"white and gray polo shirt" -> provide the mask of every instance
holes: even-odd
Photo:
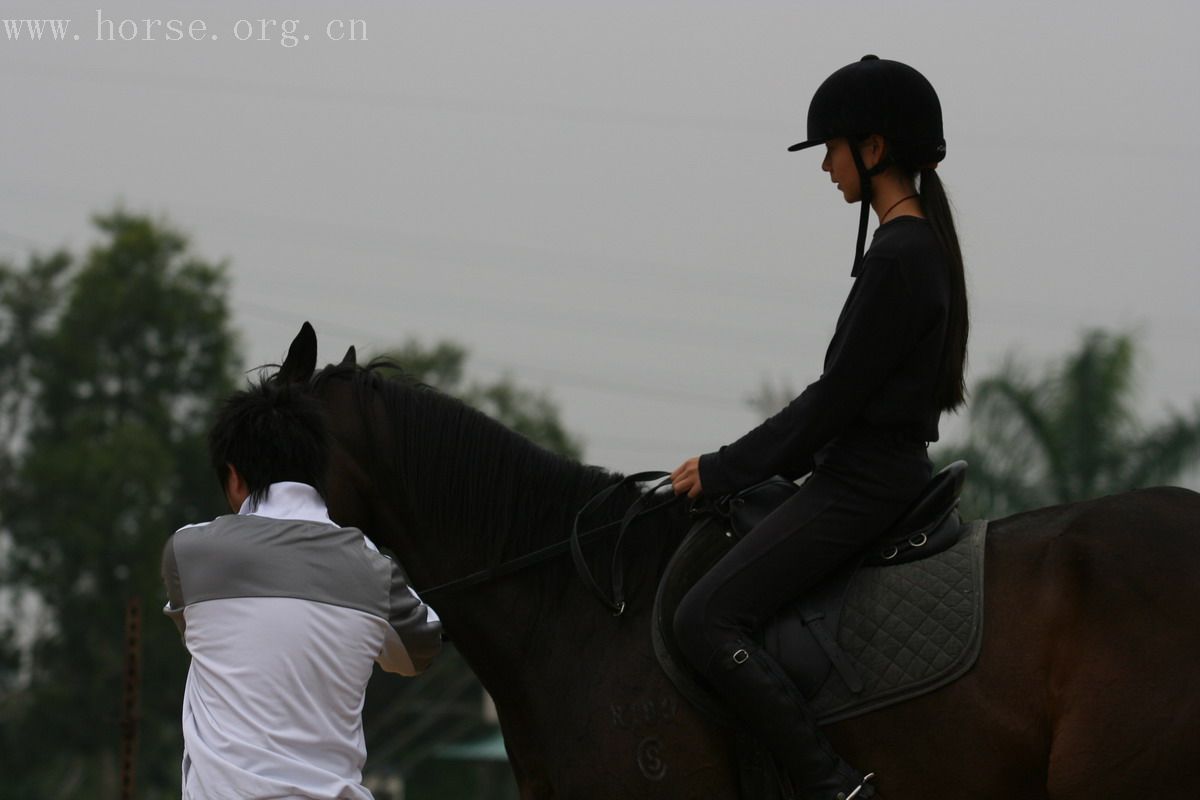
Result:
[[[253,509],[248,499],[238,514],[179,529],[165,544],[162,565],[169,601],[163,611],[177,623],[191,657],[183,704],[183,797],[188,800],[247,800],[251,798],[292,798],[367,799],[372,795],[360,782],[366,755],[361,719],[366,686],[375,662],[388,671],[412,676],[424,670],[440,648],[441,626],[435,613],[409,587],[398,565],[380,552],[359,530],[334,525],[318,492],[306,484],[284,482],[271,485],[265,500]]]

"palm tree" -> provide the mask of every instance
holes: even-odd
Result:
[[[1085,333],[1080,348],[1035,378],[1011,357],[998,372],[975,385],[970,413],[970,434],[965,443],[941,448],[934,457],[941,464],[961,457],[971,464],[963,502],[964,514],[996,516],[1047,505],[1062,503],[1176,480],[1200,461],[1200,401],[1188,414],[1171,411],[1166,421],[1149,427],[1140,423],[1133,409],[1136,347],[1132,335],[1094,330]]]

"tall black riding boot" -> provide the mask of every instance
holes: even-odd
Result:
[[[717,655],[717,662],[711,665],[707,676],[719,695],[748,733],[752,734],[777,757],[790,773],[794,786],[803,800],[863,800],[875,796],[874,788],[866,783],[867,778],[837,755],[817,726],[815,718],[804,699],[790,679],[773,659],[754,644],[740,642],[733,649]]]

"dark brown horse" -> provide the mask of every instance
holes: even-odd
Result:
[[[965,677],[936,692],[829,727],[832,741],[850,761],[878,772],[880,794],[890,800],[938,798],[1079,800],[1200,797],[1200,494],[1177,488],[1156,488],[1025,513],[992,523],[987,543],[985,638],[978,663]],[[729,733],[689,708],[658,667],[650,645],[649,620],[655,580],[689,523],[678,505],[634,527],[626,557],[629,612],[615,619],[587,594],[564,557],[432,601],[452,638],[494,699],[522,798],[735,798],[738,794]],[[329,412],[336,442],[329,501],[335,520],[358,527],[399,555],[417,587],[429,588],[566,538],[576,509],[620,476],[553,455],[468,407],[434,390],[344,362],[315,373],[316,339],[307,326],[294,343],[277,379],[309,383]],[[597,512],[596,523],[618,516],[634,496],[627,494]],[[601,573],[612,546],[606,541],[588,553]]]

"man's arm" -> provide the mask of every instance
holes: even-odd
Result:
[[[168,603],[164,606],[163,611],[176,624],[182,638],[185,632],[185,622],[183,610],[184,604],[179,574],[179,570],[174,548],[175,536],[171,535],[164,546],[161,564],[161,572],[168,596]]]
[[[442,628],[436,612],[423,603],[411,587],[399,565],[393,559],[391,576],[389,625],[381,651],[376,660],[384,670],[410,676],[423,672],[440,651]]]

